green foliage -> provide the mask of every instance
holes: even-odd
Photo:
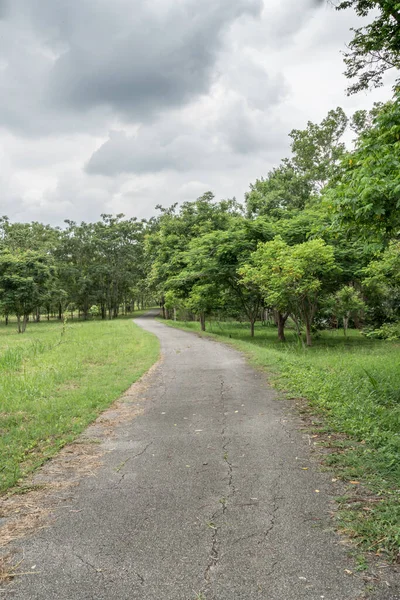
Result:
[[[351,286],[344,286],[334,294],[332,299],[333,301],[333,311],[336,316],[342,318],[344,335],[347,335],[348,322],[351,315],[360,311],[365,308],[365,304],[361,296],[360,292]]]
[[[400,97],[398,93],[393,100],[385,104],[374,119],[372,126],[363,133],[357,141],[355,150],[343,158],[341,176],[335,181],[327,195],[336,216],[338,226],[354,234],[366,237],[373,236],[375,240],[386,243],[392,238],[398,236],[400,228]]]
[[[376,329],[363,331],[366,337],[373,339],[383,339],[391,341],[400,339],[400,322],[396,322],[394,323],[385,323],[380,327]]]
[[[341,0],[337,6],[338,11],[352,7],[359,16],[366,17],[371,13],[374,18],[368,25],[359,28],[353,29],[353,37],[348,46],[349,50],[344,55],[346,67],[345,75],[350,79],[356,79],[356,82],[348,86],[348,93],[352,94],[370,87],[378,87],[382,85],[384,75],[390,68],[399,69],[400,65],[400,6],[398,0]]]
[[[100,310],[98,306],[96,305],[92,305],[89,309],[89,313],[92,317],[96,317],[100,314]]]
[[[35,251],[28,250],[24,251],[16,251],[12,253],[8,250],[3,250],[0,254],[0,309],[3,314],[16,314],[18,321],[18,333],[24,333],[29,316],[34,310],[44,300],[46,289],[51,277],[51,270],[47,256]]]
[[[315,239],[293,246],[288,246],[279,236],[272,241],[259,245],[257,251],[252,255],[250,264],[246,265],[239,271],[246,283],[252,283],[259,287],[267,305],[282,313],[289,313],[298,326],[302,322],[306,328],[307,345],[311,345],[311,329],[317,311],[319,299],[331,282],[336,269],[333,248],[320,239]]]
[[[312,191],[312,186],[308,179],[304,176],[299,174],[292,163],[289,160],[285,159],[280,166],[269,172],[266,179],[262,178],[257,180],[250,187],[250,191],[245,196],[248,217],[252,217],[260,215],[267,215],[279,218],[285,211],[296,210],[303,210],[309,198]]]
[[[392,241],[385,251],[381,253],[362,270],[364,291],[367,299],[370,318],[373,324],[381,324],[386,321],[391,320],[395,320],[400,318],[400,242]]]
[[[348,119],[342,108],[338,108],[330,111],[319,125],[308,121],[306,129],[302,130],[294,129],[290,134],[292,141],[293,164],[299,174],[312,185],[315,192],[320,191],[335,173],[339,162],[345,151],[345,146],[342,140],[343,135],[348,125]]]

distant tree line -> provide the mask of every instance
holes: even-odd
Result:
[[[95,223],[76,223],[68,220],[64,229],[38,223],[11,223],[5,216],[0,221],[0,313],[8,320],[8,315],[16,315],[18,323],[18,330],[23,333],[29,318],[38,320],[55,316],[61,320],[66,312],[77,312],[84,320],[96,314],[104,318],[116,318],[121,310],[128,312],[145,304],[149,297],[146,281],[146,266],[144,252],[145,223],[132,219],[126,219],[122,216],[102,215],[101,220]]]
[[[19,331],[24,332],[29,317],[38,320],[56,315],[60,320],[66,312],[78,312],[83,319],[98,315],[102,318],[115,318],[122,312],[128,312],[152,299],[159,301],[165,317],[184,310],[193,319],[195,315],[204,330],[208,315],[248,320],[252,336],[256,320],[269,315],[277,324],[279,339],[285,340],[285,326],[289,319],[310,346],[313,331],[342,323],[345,333],[349,325],[370,327],[375,330],[384,327],[385,335],[396,335],[400,311],[400,99],[397,91],[391,101],[376,106],[370,111],[357,111],[350,120],[340,108],[330,111],[320,124],[309,122],[305,129],[290,132],[292,156],[251,185],[243,206],[233,199],[216,202],[210,191],[194,201],[165,208],[158,206],[158,215],[147,221],[107,215],[94,223],[67,222],[64,229],[38,223],[12,223],[4,216],[0,221],[0,314],[17,316]],[[342,139],[349,129],[354,132],[354,147],[348,151]]]
[[[156,298],[166,318],[184,311],[189,318],[198,318],[204,331],[207,316],[248,320],[252,336],[256,319],[272,318],[276,324],[279,340],[285,340],[285,325],[290,321],[307,345],[311,345],[313,331],[342,324],[345,335],[349,326],[363,327],[368,335],[400,339],[400,90],[395,87],[392,99],[384,104],[375,104],[371,111],[357,111],[350,119],[341,108],[331,110],[320,124],[309,121],[305,129],[291,131],[291,154],[264,177],[251,184],[243,205],[232,199],[217,201],[210,191],[196,200],[167,208],[157,205],[158,215],[148,220],[125,219],[124,215],[103,215],[97,223],[66,222],[66,228],[55,228],[39,223],[11,223],[5,216],[0,221],[0,312],[7,320],[9,315],[16,315],[20,332],[24,332],[29,317],[38,320],[55,315],[61,320],[66,311],[77,312],[86,320],[90,315],[112,318]],[[353,82],[348,89],[349,94],[382,84],[385,73],[400,66],[400,11],[398,2],[391,0],[343,0],[335,4],[338,10],[352,8],[361,16],[373,15],[373,22],[353,31],[353,38],[345,55],[346,75]],[[350,130],[354,133],[351,150],[343,141]]]

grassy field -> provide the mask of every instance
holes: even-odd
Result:
[[[150,367],[157,360],[159,353],[158,339],[137,327],[129,318],[110,321],[70,321],[65,324],[58,322],[29,323],[25,334],[17,335],[15,323],[0,326],[0,491],[4,491],[15,484],[25,475],[34,469],[66,443],[72,441],[76,436]]]
[[[273,327],[257,325],[255,338],[251,340],[247,323],[214,323],[207,324],[208,335],[229,343],[247,354],[252,363],[269,371],[271,383],[291,397],[306,398],[314,414],[323,415],[323,421],[316,429],[317,443],[337,448],[324,459],[343,480],[357,482],[350,485],[354,492],[339,499],[341,527],[350,535],[356,537],[360,548],[396,559],[400,544],[400,347],[399,343],[369,340],[356,331],[349,331],[348,339],[344,339],[342,332],[321,332],[312,348],[302,348],[294,332],[288,332],[287,342],[283,344],[277,341],[277,330]],[[200,324],[192,322],[170,322],[170,325],[198,332]]]

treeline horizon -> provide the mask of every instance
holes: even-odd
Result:
[[[300,336],[304,330],[306,343],[311,345],[313,331],[342,323],[345,333],[349,324],[377,329],[389,326],[391,336],[398,331],[400,288],[400,212],[400,101],[398,92],[385,104],[375,104],[371,111],[357,111],[350,119],[341,108],[331,110],[319,125],[309,121],[305,129],[291,131],[291,154],[265,176],[252,183],[242,205],[234,199],[216,201],[210,191],[194,201],[168,207],[157,205],[158,215],[147,220],[102,214],[99,221],[90,223],[67,220],[65,229],[39,223],[13,223],[6,217],[0,218],[0,315],[16,315],[20,332],[24,332],[29,316],[57,314],[61,318],[66,311],[79,311],[84,319],[94,316],[116,318],[122,309],[129,312],[136,305],[158,300],[168,317],[172,310],[185,310],[197,316],[204,330],[207,314],[249,320],[252,336],[255,322],[265,308],[271,310],[283,342],[286,321],[291,318]],[[349,128],[354,134],[354,147],[348,151],[343,140]]]

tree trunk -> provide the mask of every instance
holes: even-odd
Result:
[[[22,333],[21,328],[21,319],[20,315],[17,315],[18,332],[18,333]]]
[[[7,326],[9,322],[9,317],[7,313],[5,316],[5,325]]]
[[[344,317],[343,318],[343,324],[344,336],[347,336],[347,332],[348,326],[349,318],[350,317],[346,316]]]
[[[310,322],[308,318],[305,319],[306,333],[306,345],[308,346],[312,346],[311,329],[311,327]]]
[[[200,319],[201,331],[206,331],[205,314],[206,313],[202,312],[200,314]]]
[[[22,322],[21,333],[24,333],[26,329],[27,324],[29,317],[29,315],[24,315],[23,318]]]
[[[277,312],[277,316],[278,334],[278,339],[282,342],[286,342],[284,330],[286,321],[287,319],[287,314],[286,316],[281,313],[282,312]]]
[[[58,312],[58,319],[61,320],[62,320],[62,307],[61,303],[59,303]]]
[[[255,332],[255,320],[253,317],[250,321],[250,326],[251,336],[253,339]]]
[[[162,315],[163,319],[166,319],[166,313],[165,306],[166,305],[162,304]]]

